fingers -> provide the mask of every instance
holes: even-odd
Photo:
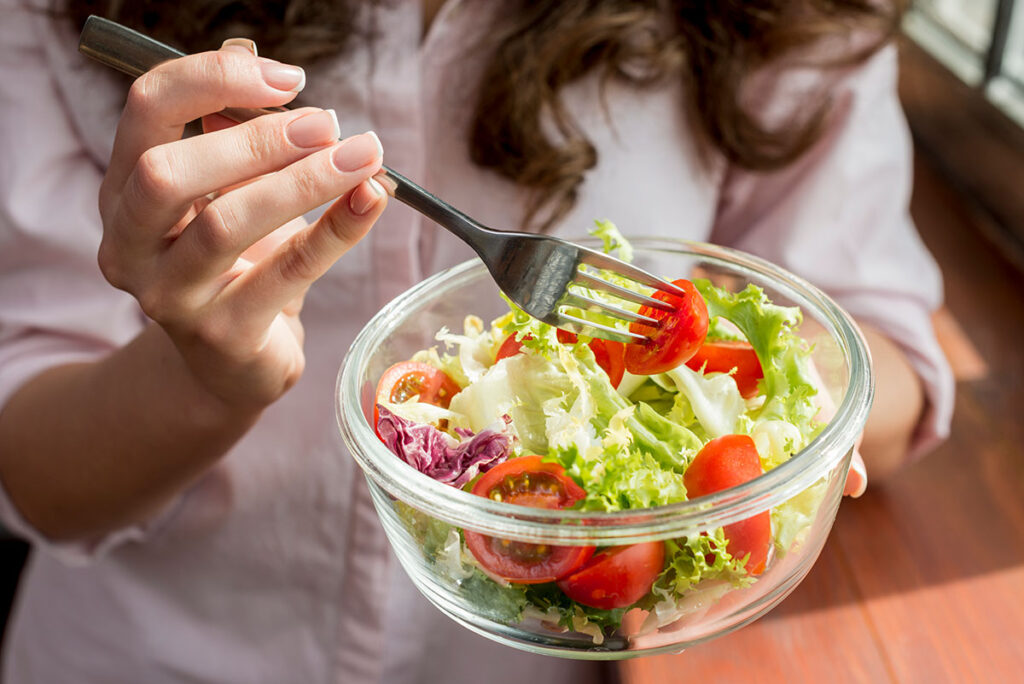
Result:
[[[271,107],[286,104],[305,86],[305,74],[301,68],[258,57],[238,49],[225,49],[195,54],[166,62],[139,77],[131,87],[115,140],[111,163],[104,183],[116,189],[122,187],[138,158],[149,148],[180,139],[187,122],[229,107]]]
[[[356,188],[380,169],[382,161],[382,148],[375,134],[371,132],[349,138],[333,146],[311,155],[274,174],[262,178],[219,197],[208,205],[185,230],[167,252],[177,263],[177,272],[184,282],[207,280],[230,268],[246,249],[282,224]]]
[[[843,494],[854,498],[858,498],[865,492],[867,484],[867,474],[864,462],[858,448],[855,445],[850,467],[845,483]]]
[[[121,236],[126,243],[149,244],[155,249],[154,239],[161,237],[167,226],[174,225],[195,200],[216,191],[283,168],[304,157],[337,141],[341,130],[333,110],[306,109],[259,117],[244,124],[148,149],[143,153],[126,181],[118,210],[123,216],[112,225],[127,226],[127,234]]]
[[[252,312],[253,303],[257,303],[266,313],[252,317],[253,324],[266,326],[275,313],[300,300],[311,283],[320,277],[367,233],[386,206],[386,193],[377,181],[369,177],[346,195],[338,199],[314,225],[302,231],[280,246],[272,256],[255,264],[228,287],[225,296],[232,301],[231,310]]]

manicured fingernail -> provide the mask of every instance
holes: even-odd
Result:
[[[372,131],[347,139],[334,151],[332,159],[335,166],[342,172],[351,172],[362,168],[376,161],[383,153],[381,144],[375,133]]]
[[[288,123],[285,130],[287,138],[295,145],[302,148],[310,148],[322,146],[337,140],[340,134],[340,128],[334,109],[328,109],[307,114]]]
[[[261,64],[262,75],[266,83],[273,88],[280,90],[295,92],[300,92],[305,84],[305,71],[297,66],[283,64],[269,60]]]
[[[352,212],[356,215],[362,216],[369,212],[385,195],[384,190],[378,182],[371,178],[360,184],[351,194],[349,200],[349,205]]]
[[[223,42],[221,48],[240,48],[245,51],[250,53],[254,56],[258,56],[256,44],[253,40],[246,38],[229,38]]]

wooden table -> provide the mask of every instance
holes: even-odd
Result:
[[[935,322],[958,378],[958,393],[951,437],[941,448],[858,500],[845,500],[823,553],[803,583],[776,610],[744,629],[677,655],[642,658],[618,665],[618,677],[623,684],[758,682],[1024,682],[1024,276],[1002,259],[978,233],[975,218],[926,163],[918,162],[913,212],[923,236],[945,271],[947,309]]]

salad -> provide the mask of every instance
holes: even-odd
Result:
[[[640,313],[660,320],[656,330],[639,323],[615,323],[649,336],[645,344],[625,344],[573,334],[533,319],[509,301],[509,312],[488,325],[469,314],[460,333],[442,329],[435,338],[441,343],[387,369],[378,383],[373,420],[377,435],[397,457],[436,480],[497,501],[538,508],[612,512],[677,503],[741,484],[782,463],[813,439],[821,429],[808,346],[796,333],[802,317],[798,308],[774,305],[754,284],[734,293],[697,278],[674,280],[686,297],[659,292],[652,295],[672,305],[670,312],[639,306]],[[666,625],[732,588],[749,585],[798,542],[813,519],[825,489],[819,484],[773,509],[699,535],[614,547],[544,545],[497,538],[453,527],[399,501],[399,517],[423,549],[424,557],[494,619],[509,624],[532,617],[563,630],[589,633],[598,644],[615,631],[632,608],[646,611],[646,630]],[[631,260],[631,248],[613,224],[604,221],[592,232],[623,260]]]

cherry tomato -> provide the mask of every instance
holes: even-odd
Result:
[[[406,361],[397,363],[389,368],[382,376],[378,384],[373,418],[375,428],[379,418],[379,414],[375,405],[382,402],[395,403],[402,403],[417,395],[420,401],[447,408],[453,396],[460,391],[460,387],[443,371],[424,363]]]
[[[763,472],[754,442],[749,436],[733,434],[717,438],[707,443],[697,455],[684,473],[684,484],[691,499],[736,486],[755,478]],[[724,526],[724,533],[728,540],[727,549],[733,557],[742,558],[749,554],[746,570],[755,575],[764,571],[771,543],[770,513],[765,511],[749,518]]]
[[[624,546],[606,548],[593,555],[583,567],[558,582],[559,586],[568,597],[584,605],[601,609],[623,608],[632,605],[649,592],[652,585],[664,567],[665,548],[663,542],[650,542]]]
[[[594,552],[594,546],[556,546],[503,539],[465,530],[464,534],[467,546],[473,555],[487,571],[509,582],[521,584],[541,583],[554,581],[572,572],[588,560]],[[552,463],[543,463],[540,456],[525,456],[508,460],[485,473],[473,487],[473,493],[493,500],[538,508],[559,509],[570,507],[587,496],[585,491],[566,475],[562,467]]]
[[[706,305],[703,298],[690,281],[681,278],[672,283],[686,291],[686,296],[680,297],[659,291],[651,295],[656,299],[673,304],[675,311],[667,312],[645,306],[640,307],[639,313],[660,320],[660,328],[654,329],[641,323],[630,323],[630,331],[646,335],[648,339],[644,342],[626,344],[625,369],[635,375],[650,375],[668,371],[689,360],[701,346],[707,334],[709,319]]]
[[[613,387],[617,388],[623,377],[625,368],[624,361],[625,347],[623,343],[594,338],[588,345],[594,354],[597,364],[606,372]],[[497,353],[495,361],[514,356],[522,351],[522,343],[516,340],[514,332],[504,340]],[[578,337],[573,333],[559,329],[556,333],[558,341],[564,344],[574,344]]]
[[[588,344],[595,357],[596,363],[606,372],[613,387],[618,387],[624,375],[625,369],[625,345],[620,342],[606,340],[594,337]],[[578,338],[576,334],[558,329],[556,335],[558,341],[564,344],[575,344]]]
[[[732,376],[736,382],[741,395],[746,399],[757,395],[758,382],[763,376],[763,371],[755,350],[747,341],[717,341],[704,343],[686,364],[691,369],[700,371],[703,366],[705,372],[727,373],[736,368]]]
[[[518,354],[522,351],[523,346],[522,342],[516,339],[515,332],[505,339],[497,352],[495,362],[502,360],[502,359],[514,356]]]

